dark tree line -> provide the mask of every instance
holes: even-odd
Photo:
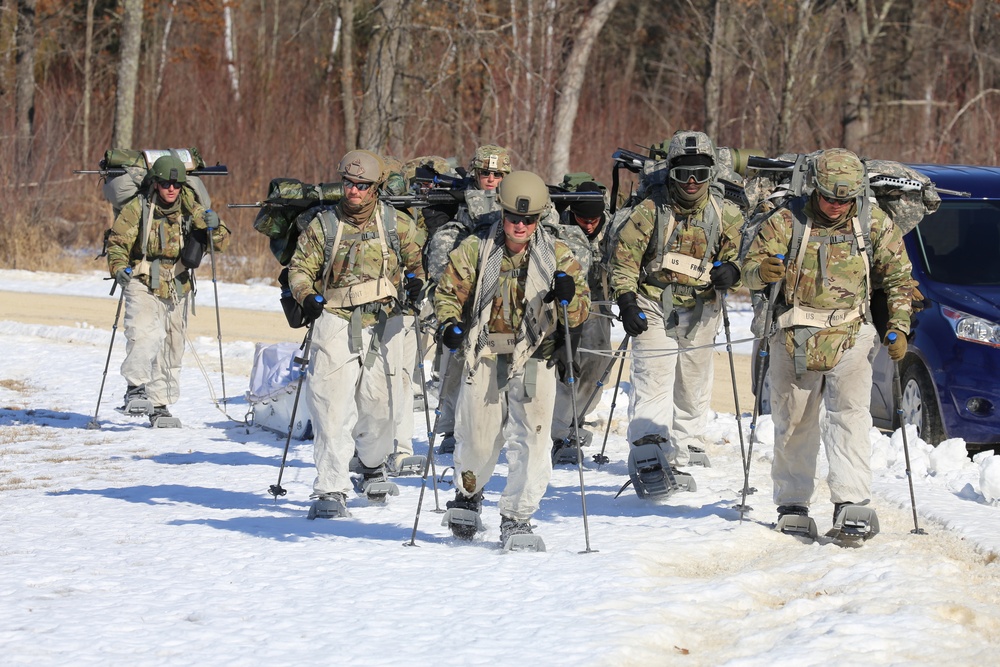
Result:
[[[606,181],[613,149],[658,143],[678,129],[704,129],[721,145],[759,148],[773,154],[840,145],[870,156],[907,162],[996,163],[1000,2],[992,0],[484,0],[4,0],[0,24],[0,91],[3,155],[1,265],[23,267],[37,260],[37,249],[95,248],[109,215],[94,177],[74,178],[72,168],[94,168],[106,149],[122,143],[134,148],[197,146],[208,161],[229,164],[232,175],[209,183],[217,203],[259,200],[274,176],[330,181],[338,157],[353,147],[371,148],[404,159],[425,154],[455,155],[465,162],[476,145],[489,142],[510,146],[518,168],[534,169],[552,181],[566,171],[589,171]],[[252,213],[231,211],[226,215],[238,232],[223,274],[235,278],[273,273],[264,242],[250,228]]]

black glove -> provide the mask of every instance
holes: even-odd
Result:
[[[451,318],[443,324],[440,330],[440,339],[442,344],[448,349],[454,351],[461,345],[465,336],[465,331],[461,324],[453,318]]]
[[[427,231],[428,237],[432,236],[438,229],[453,219],[457,211],[453,211],[445,205],[425,206],[421,211]]]
[[[115,275],[115,279],[118,284],[123,288],[127,287],[132,277],[132,271],[130,267],[125,267],[125,268],[118,270]]]
[[[308,295],[303,299],[302,306],[303,313],[307,321],[313,321],[323,314],[326,301],[322,295],[313,293]]]
[[[404,290],[410,304],[416,304],[418,301],[420,293],[424,283],[421,279],[417,278],[414,273],[407,273],[405,277]]]
[[[573,299],[576,289],[574,279],[562,271],[558,271],[554,274],[553,281],[553,287],[543,300],[548,303],[554,300],[561,304],[564,303],[568,304]]]
[[[619,296],[617,300],[619,308],[620,319],[627,334],[631,336],[637,336],[647,330],[648,326],[648,322],[645,314],[637,303],[637,298],[635,292],[628,292]]]
[[[710,280],[712,285],[716,291],[724,291],[729,289],[740,279],[740,272],[738,267],[730,261],[717,263],[710,271]]]

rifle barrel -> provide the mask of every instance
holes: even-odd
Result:
[[[228,166],[222,165],[217,165],[215,166],[209,166],[197,169],[187,172],[188,174],[196,176],[229,176]],[[126,173],[124,168],[120,168],[112,167],[112,168],[93,170],[73,170],[73,174],[103,175],[101,176],[117,176]]]

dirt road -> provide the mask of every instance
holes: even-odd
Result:
[[[117,302],[107,299],[0,291],[0,319],[36,324],[74,327],[82,323],[98,328],[110,329],[114,319]],[[219,318],[224,341],[241,340],[272,343],[300,340],[300,334],[288,327],[283,315],[279,312],[221,308]],[[723,346],[715,356],[715,376],[712,405],[714,411],[735,413],[730,365]],[[753,409],[749,357],[736,354],[734,358],[741,411],[745,413]],[[201,303],[195,316],[189,318],[189,336],[217,337],[218,329],[213,306]],[[615,380],[615,368],[609,376],[609,384]]]

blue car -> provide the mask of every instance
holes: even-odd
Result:
[[[913,274],[929,306],[915,316],[914,329],[906,356],[900,364],[902,418],[909,424],[915,424],[922,439],[934,445],[947,438],[963,438],[972,451],[1000,445],[1000,255],[1000,167],[914,164],[910,166],[927,175],[940,188],[972,193],[969,199],[944,193],[939,211],[925,218],[904,239],[913,267]],[[883,348],[876,357],[871,408],[876,427],[898,428],[898,417],[893,408],[893,368]]]

